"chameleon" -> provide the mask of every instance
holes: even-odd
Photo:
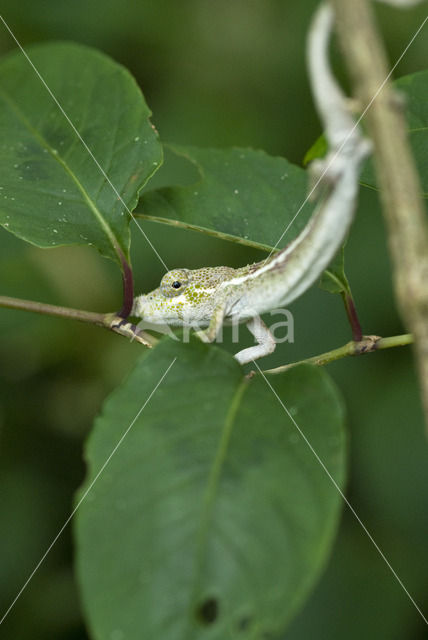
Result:
[[[149,293],[137,296],[134,300],[132,315],[150,323],[168,325],[174,327],[197,327],[196,335],[205,342],[212,342],[223,324],[244,322],[257,343],[234,354],[239,363],[244,364],[272,353],[276,346],[274,338],[260,316],[270,310],[288,305],[305,292],[319,277],[343,244],[354,216],[358,191],[358,179],[362,163],[370,151],[370,144],[360,133],[352,117],[347,100],[334,80],[327,62],[327,51],[332,19],[331,10],[320,13],[310,37],[309,54],[314,95],[325,127],[325,133],[330,149],[326,157],[313,163],[312,173],[318,177],[318,192],[321,196],[312,217],[298,236],[285,248],[263,261],[237,268],[222,266],[194,269],[178,268],[167,272],[156,289]]]

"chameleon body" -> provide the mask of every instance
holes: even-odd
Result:
[[[317,280],[343,244],[353,218],[358,192],[358,180],[362,162],[370,152],[370,144],[361,135],[349,110],[347,102],[330,71],[328,63],[328,44],[333,18],[330,8],[324,7],[318,13],[309,43],[309,55],[313,88],[319,112],[324,124],[330,151],[323,160],[312,163],[312,169],[317,175],[321,198],[311,219],[296,239],[284,249],[264,261],[236,269],[224,266],[192,270],[178,269],[166,273],[157,289],[134,299],[133,315],[151,323],[175,326],[190,326],[198,329],[197,334],[203,341],[213,341],[223,323],[245,322],[258,343],[235,354],[236,359],[242,364],[271,353],[275,348],[275,340],[261,319],[259,314],[290,304]]]
[[[339,155],[331,164],[332,183],[327,187],[327,193],[306,227],[290,245],[267,260],[235,269],[226,266],[201,268],[196,270],[176,269],[165,274],[158,288],[148,294],[135,297],[133,314],[150,323],[207,329],[197,333],[205,341],[213,341],[223,323],[245,322],[259,344],[241,351],[234,356],[242,364],[271,353],[275,347],[275,340],[259,316],[264,312],[290,304],[317,280],[343,243],[352,220],[357,189],[357,184],[354,178],[356,169],[367,153],[367,145],[352,145],[352,152],[347,159]]]

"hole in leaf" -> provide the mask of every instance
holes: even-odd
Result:
[[[241,631],[247,631],[252,623],[252,617],[250,616],[243,616],[238,622],[238,630]]]
[[[209,625],[214,623],[218,616],[218,603],[217,599],[213,598],[207,598],[200,604],[197,610],[197,617],[199,621],[206,625]]]

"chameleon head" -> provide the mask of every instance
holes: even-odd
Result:
[[[169,324],[179,326],[183,324],[183,314],[186,303],[186,297],[185,292],[191,278],[189,277],[190,271],[186,269],[176,269],[166,273],[161,281],[160,286],[146,295],[141,295],[135,298],[132,314],[148,322],[156,324]]]
[[[167,324],[173,326],[207,326],[211,317],[216,301],[216,292],[223,282],[234,275],[234,270],[228,267],[209,267],[195,270],[181,269],[175,269],[166,273],[162,279],[159,287],[147,294],[135,297],[132,315],[142,318],[144,321],[155,324]]]

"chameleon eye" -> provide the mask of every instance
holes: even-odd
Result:
[[[165,274],[160,283],[160,288],[163,295],[168,298],[182,295],[189,281],[189,271],[185,269],[175,269]]]

